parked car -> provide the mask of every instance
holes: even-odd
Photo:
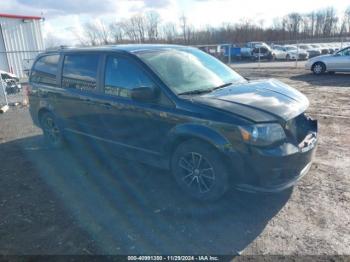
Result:
[[[313,48],[310,44],[301,44],[300,43],[299,48],[307,52],[308,53],[308,57],[310,58],[321,55],[321,53],[322,53],[320,49]]]
[[[5,86],[5,90],[7,94],[11,94],[20,92],[21,90],[21,85],[17,76],[9,72],[4,71],[0,70],[1,78]]]
[[[271,50],[271,49],[266,43],[262,42],[248,42],[245,46],[241,48],[241,57],[243,58],[247,58],[255,60],[258,58],[259,49],[260,47],[260,56],[264,58],[268,58],[272,59]],[[264,52],[264,54],[261,53],[262,49]]]
[[[317,122],[304,114],[310,103],[305,96],[295,89],[277,80],[248,81],[233,70],[212,56],[196,48],[171,45],[122,45],[96,48],[64,49],[40,54],[35,61],[31,70],[28,92],[32,119],[41,129],[50,146],[59,147],[77,137],[92,140],[93,149],[101,157],[124,157],[171,170],[175,180],[185,192],[199,200],[212,200],[221,197],[229,187],[234,187],[243,190],[273,192],[283,190],[294,185],[310,168],[317,141]]]
[[[310,45],[316,49],[319,49],[321,52],[321,54],[329,54],[329,49],[320,45],[321,44],[312,44]]]
[[[273,54],[275,58],[275,59],[280,60],[289,60],[290,58],[290,57],[283,46],[281,45],[274,45],[276,44],[272,45]]]
[[[299,48],[298,50],[297,46],[291,45],[285,45],[284,47],[283,45],[283,49],[287,54],[287,60],[296,60],[296,59],[300,60],[304,60],[308,59],[308,52],[307,52],[304,50]]]
[[[255,48],[252,49],[251,58],[254,60],[274,60],[275,58],[275,56],[272,49],[267,45],[256,45]]]
[[[326,72],[332,73],[337,72],[350,72],[350,46],[348,47],[343,49],[339,51],[334,54],[318,56],[308,60],[304,67],[308,70],[311,70],[314,74],[318,75],[322,74]]]

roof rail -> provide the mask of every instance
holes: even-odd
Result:
[[[62,45],[56,47],[52,47],[46,48],[45,52],[46,51],[56,51],[64,49],[74,48],[72,46]]]

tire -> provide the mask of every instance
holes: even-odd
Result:
[[[312,66],[312,70],[315,75],[319,75],[323,74],[326,70],[326,66],[321,62],[317,62]]]
[[[176,149],[173,154],[171,162],[171,170],[179,186],[189,195],[198,200],[207,201],[213,201],[218,199],[224,195],[228,188],[229,180],[227,167],[221,158],[219,153],[213,146],[201,141],[193,139],[182,143]]]
[[[50,112],[45,112],[41,114],[39,119],[41,128],[42,128],[45,139],[50,146],[51,147],[56,149],[63,148],[65,144],[65,142],[61,128],[57,125],[57,121],[55,116]]]

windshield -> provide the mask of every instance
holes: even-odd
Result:
[[[177,94],[186,93],[196,91],[202,92],[209,91],[216,87],[218,87],[232,83],[246,82],[246,80],[230,68],[215,58],[197,49],[188,48],[184,49],[172,49],[160,51],[141,53],[137,55],[156,72],[162,80]]]

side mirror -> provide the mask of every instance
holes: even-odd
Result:
[[[159,89],[156,87],[138,87],[131,90],[131,98],[136,101],[143,102],[152,102],[156,101],[159,96]]]

